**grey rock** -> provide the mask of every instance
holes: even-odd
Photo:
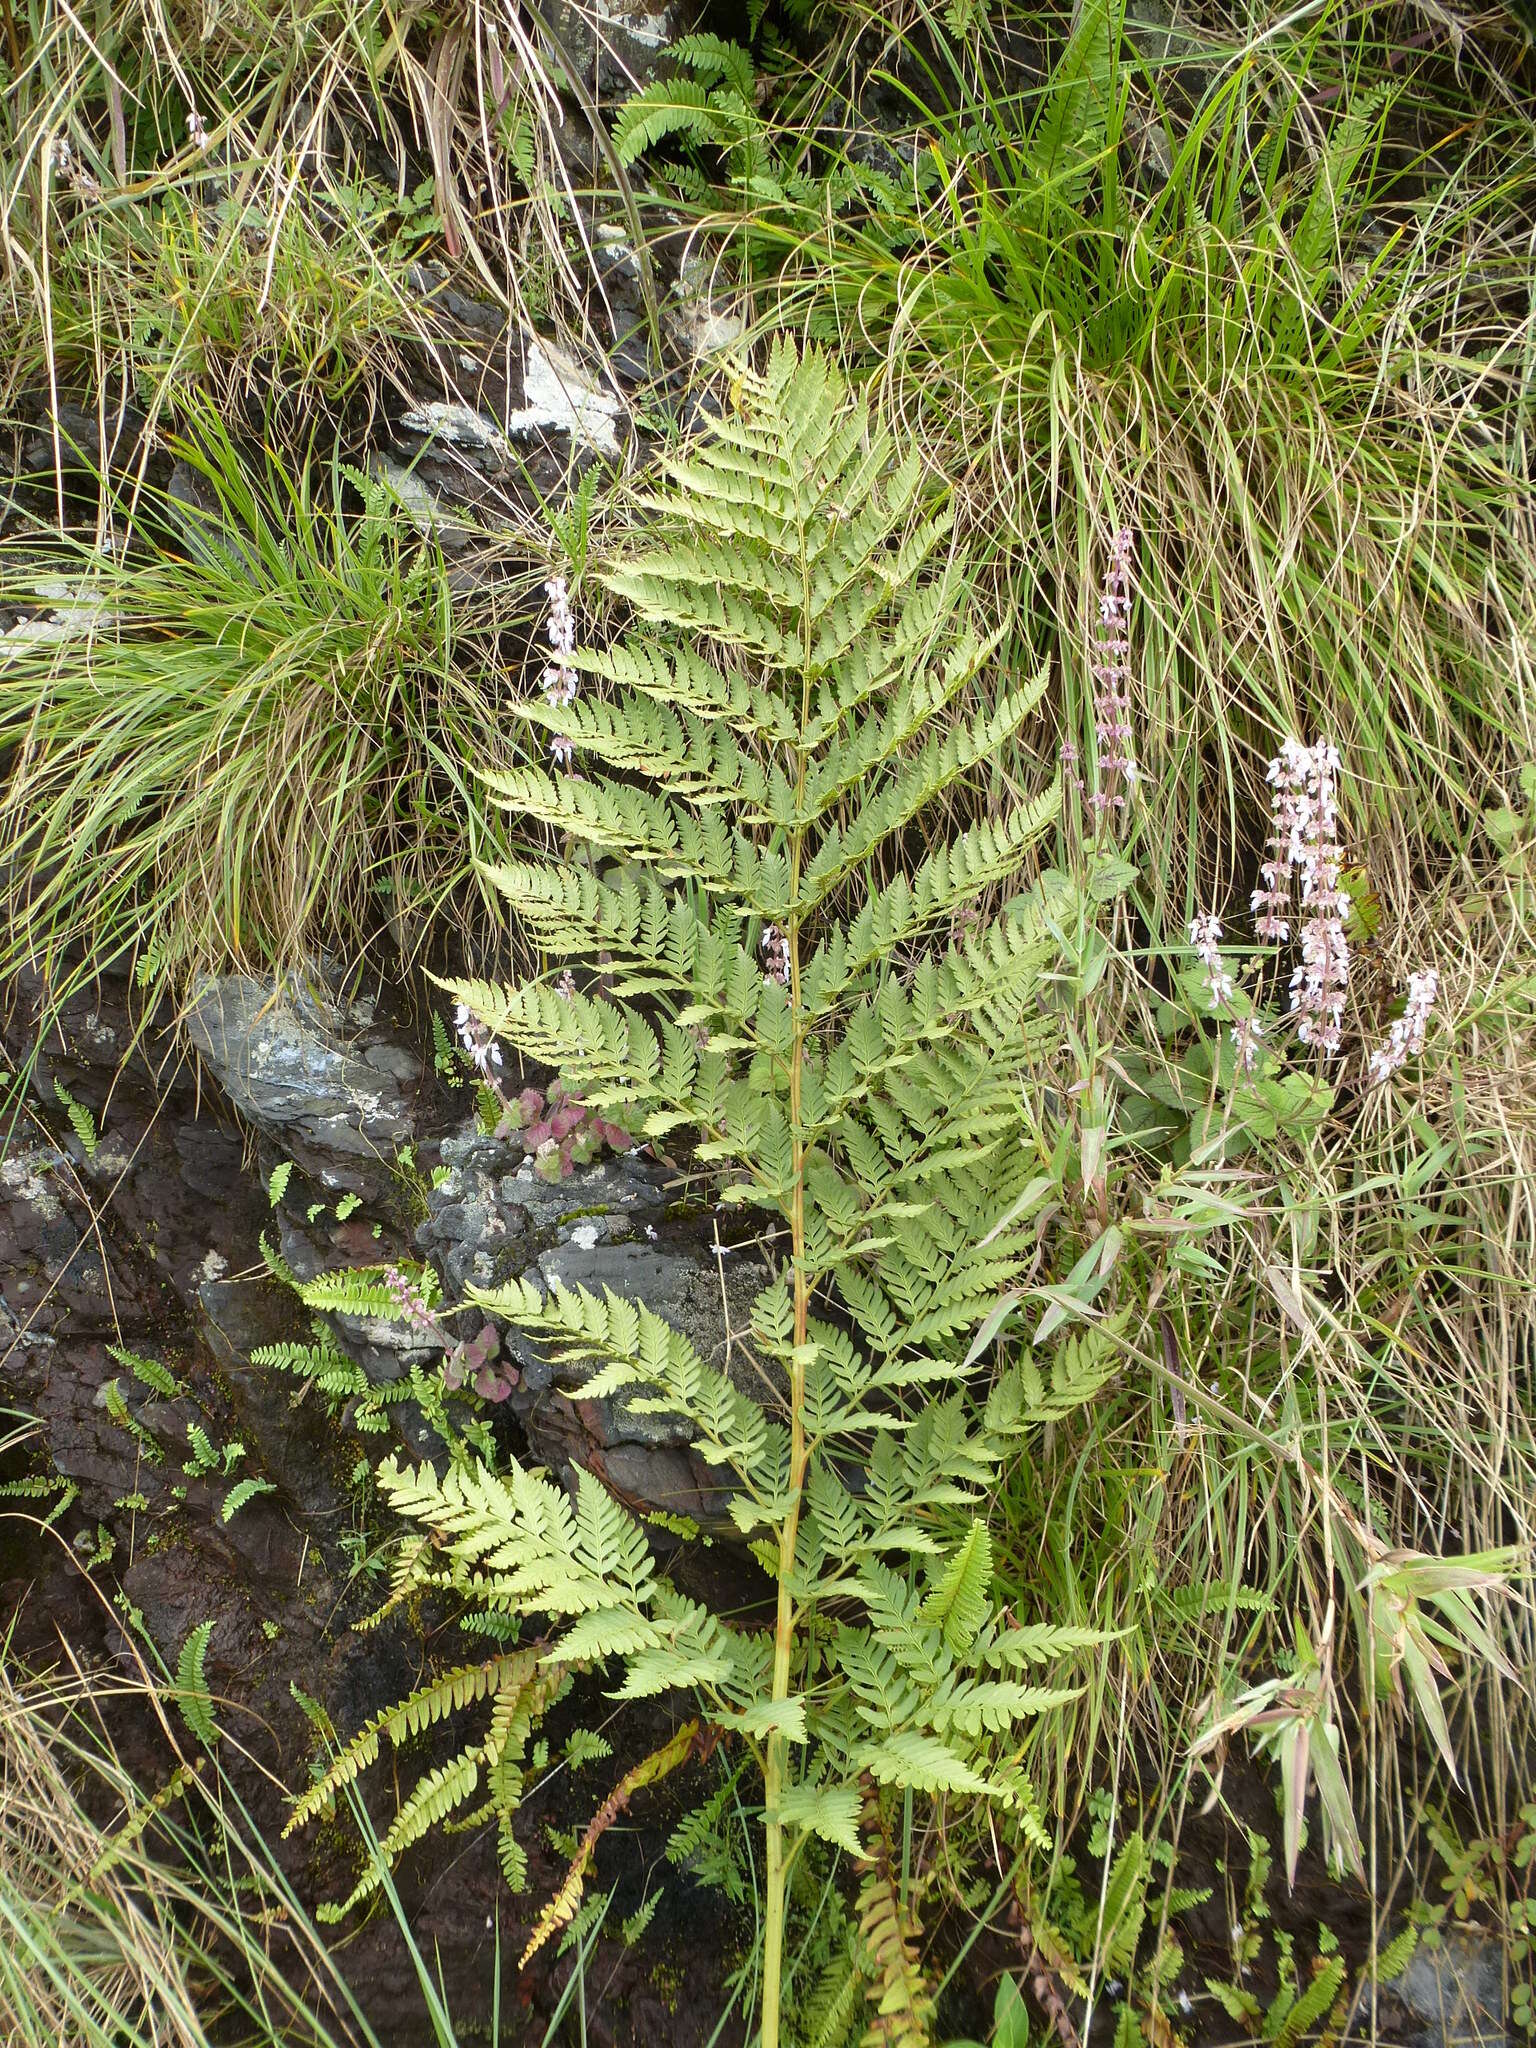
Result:
[[[1404,2008],[1410,2024],[1402,2036],[1405,2048],[1512,2048],[1513,2034],[1504,2005],[1504,1974],[1502,1944],[1494,1934],[1472,1927],[1454,1927],[1444,1931],[1437,1946],[1430,1947],[1421,1942],[1403,1974],[1389,1987],[1392,1998]]]
[[[387,1162],[414,1133],[407,1082],[420,1076],[420,1062],[398,1047],[381,1063],[356,1041],[347,1009],[291,984],[278,985],[241,974],[201,978],[184,1019],[188,1037],[240,1113],[259,1127],[281,1137],[297,1162],[328,1186],[380,1189],[389,1182]]]
[[[724,1526],[724,1497],[718,1483],[713,1483],[695,1461],[680,1449],[622,1443],[608,1446],[603,1455],[605,1478],[620,1496],[654,1510],[689,1518],[704,1527]]]
[[[705,1362],[728,1372],[732,1366],[730,1331],[744,1327],[760,1276],[738,1265],[724,1284],[719,1269],[698,1246],[631,1240],[621,1243],[584,1241],[573,1234],[539,1259],[535,1273],[546,1288],[579,1285],[598,1295],[607,1291],[654,1311],[690,1340]],[[691,1427],[681,1416],[635,1411],[636,1396],[620,1394],[592,1404],[602,1409],[601,1434],[606,1445],[684,1446],[691,1440]],[[514,1335],[508,1341],[529,1393],[546,1392],[553,1383],[553,1370],[547,1359]],[[579,1368],[563,1368],[568,1387],[586,1376]]]
[[[404,466],[387,453],[375,452],[370,459],[370,473],[392,492],[417,532],[436,539],[446,554],[458,552],[471,543],[475,536],[475,528],[469,522],[455,516],[415,470]]]
[[[553,0],[546,17],[560,53],[576,68],[589,89],[595,83],[599,95],[621,92],[659,76],[662,55],[682,30],[682,9],[652,0],[562,0]]]
[[[686,361],[706,362],[737,347],[746,333],[746,323],[739,300],[720,271],[719,265],[698,254],[685,260],[673,290],[662,308],[663,329],[670,344]]]
[[[507,403],[498,418],[465,403],[433,400],[417,405],[404,415],[400,424],[410,432],[445,441],[492,472],[515,465],[512,443],[563,437],[573,445],[617,460],[626,413],[619,397],[604,383],[601,374],[542,336],[520,336],[521,403]]]
[[[113,401],[103,392],[100,413],[63,401],[54,415],[42,421],[24,445],[21,462],[22,471],[42,475],[53,471],[57,460],[66,472],[81,471],[92,477],[131,475],[143,460],[146,417],[138,407],[120,399]]]
[[[506,316],[501,307],[486,300],[474,298],[458,290],[449,280],[449,274],[443,267],[429,262],[417,262],[411,266],[408,276],[411,289],[420,297],[429,301],[438,314],[453,322],[459,328],[493,341],[499,340],[505,332]]]
[[[545,1182],[510,1144],[471,1131],[442,1141],[441,1162],[449,1171],[432,1192],[415,1243],[441,1274],[450,1299],[526,1276],[545,1288],[579,1286],[643,1303],[687,1336],[705,1361],[729,1373],[754,1400],[768,1392],[731,1339],[747,1326],[752,1300],[766,1276],[754,1253],[714,1246],[707,1216],[697,1209],[680,1213],[670,1173],[657,1162],[632,1152],[605,1158],[559,1182]],[[522,1425],[535,1458],[568,1476],[575,1465],[589,1466],[633,1504],[691,1516],[708,1526],[725,1527],[727,1498],[714,1474],[691,1451],[692,1428],[681,1415],[638,1410],[639,1393],[583,1399],[581,1367],[555,1370],[541,1348],[516,1330],[507,1330],[505,1355],[521,1376],[508,1405]]]
[[[461,304],[458,295],[438,295],[423,308],[423,321],[435,338],[419,348],[409,380],[414,397],[394,426],[392,442],[373,456],[374,472],[387,480],[400,498],[405,516],[420,530],[432,532],[446,551],[463,557],[485,526],[503,525],[508,514],[562,501],[592,461],[618,462],[633,428],[608,364],[579,359],[550,340],[504,321],[494,340],[456,317],[445,320],[445,301]],[[462,560],[450,575],[464,576]]]
[[[473,1131],[443,1140],[439,1157],[448,1174],[428,1195],[428,1216],[418,1229],[415,1242],[436,1267],[451,1295],[461,1297],[471,1287],[490,1289],[522,1274],[564,1235],[593,1233],[592,1243],[631,1231],[664,1215],[669,1201],[663,1170],[633,1153],[602,1159],[566,1181],[550,1183],[538,1175],[513,1145]]]
[[[366,1064],[412,1088],[421,1077],[422,1067],[418,1057],[406,1047],[386,1041],[364,1048],[362,1056]]]

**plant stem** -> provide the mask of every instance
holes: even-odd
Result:
[[[794,1626],[793,1576],[800,1506],[808,1455],[804,1431],[805,1348],[807,1343],[810,1288],[806,1259],[804,1174],[806,1149],[802,1120],[802,1078],[804,1031],[799,982],[799,918],[793,912],[786,922],[790,1007],[793,1026],[789,1073],[789,1108],[792,1139],[792,1177],[789,1221],[794,1292],[794,1345],[790,1368],[790,1450],[789,1499],[780,1531],[773,1671],[771,1698],[776,1705],[789,1697]],[[786,1874],[782,1827],[776,1815],[786,1776],[786,1738],[780,1728],[769,1729],[765,1763],[765,1853],[764,1980],[761,2048],[779,2048]],[[798,902],[801,839],[797,832],[790,846],[791,903]],[[799,761],[799,798],[803,799],[805,756]],[[802,723],[808,713],[808,704],[802,704]]]
[[[794,1311],[795,1352],[790,1371],[790,1498],[780,1533],[772,1697],[776,1705],[789,1697],[794,1618],[792,1583],[799,1514],[807,1457],[803,1421],[805,1370],[803,1352],[808,1328],[808,1289],[805,1268],[803,1149],[797,1136],[795,1145],[791,1224],[795,1298]],[[761,2048],[778,2048],[786,1865],[783,1853],[783,1830],[775,1815],[785,1779],[786,1738],[780,1729],[771,1729],[768,1736],[765,1772],[766,1850],[764,1992]],[[790,1085],[792,1127],[799,1131],[800,1044],[797,1031]]]

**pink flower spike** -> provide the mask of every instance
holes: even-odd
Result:
[[[1129,577],[1134,535],[1124,527],[1112,537],[1109,562],[1099,600],[1094,653],[1088,665],[1094,681],[1096,785],[1087,802],[1096,819],[1127,807],[1127,794],[1139,780],[1139,768],[1134,756],[1129,689]]]
[[[1337,813],[1337,793],[1340,758],[1334,744],[1320,741],[1309,747],[1287,736],[1265,775],[1272,789],[1270,855],[1260,871],[1263,885],[1251,898],[1259,937],[1280,940],[1290,936],[1291,878],[1298,877],[1304,918],[1299,935],[1301,962],[1291,979],[1291,1010],[1297,1017],[1297,1038],[1331,1056],[1341,1048],[1344,1001],[1351,961],[1343,920],[1350,905],[1340,886],[1343,862]]]
[[[1439,976],[1435,969],[1410,974],[1408,992],[1402,1016],[1391,1024],[1387,1041],[1370,1054],[1367,1063],[1367,1079],[1372,1086],[1384,1085],[1405,1063],[1409,1057],[1419,1055],[1423,1050],[1429,1018],[1439,992]]]
[[[1219,948],[1223,930],[1219,921],[1214,915],[1197,915],[1191,922],[1189,929],[1189,942],[1205,971],[1207,995],[1211,1008],[1218,1009],[1229,1003],[1236,992],[1235,981],[1223,964]]]

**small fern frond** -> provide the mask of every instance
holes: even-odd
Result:
[[[678,136],[703,144],[715,138],[709,91],[701,82],[676,78],[652,82],[631,97],[614,119],[612,137],[620,162],[628,169],[643,155],[667,137]]]
[[[206,1654],[214,1626],[213,1620],[205,1620],[193,1628],[182,1645],[177,1662],[175,1681],[175,1698],[178,1709],[191,1733],[206,1746],[212,1745],[218,1733],[205,1671]]]
[[[480,1759],[478,1751],[471,1747],[444,1765],[425,1773],[417,1782],[372,1856],[369,1867],[343,1902],[319,1906],[315,1917],[321,1922],[335,1925],[375,1891],[400,1855],[435,1826],[441,1825],[471,1797],[479,1781]]]
[[[273,1482],[264,1478],[247,1477],[232,1487],[226,1495],[221,1507],[221,1520],[227,1524],[253,1499],[276,1490]]]
[[[56,1079],[53,1084],[56,1098],[64,1109],[71,1127],[83,1150],[88,1161],[94,1160],[99,1144],[95,1121],[88,1107],[79,1101]]]
[[[827,1961],[799,2016],[798,2039],[804,2048],[847,2048],[866,2002],[866,1985],[857,1942],[851,1939]]]
[[[562,1884],[538,1918],[519,1963],[523,1969],[546,1941],[574,1918],[584,1889],[586,1875],[599,1839],[627,1807],[635,1793],[678,1768],[693,1754],[702,1731],[699,1721],[684,1722],[671,1738],[625,1774],[589,1823]]]

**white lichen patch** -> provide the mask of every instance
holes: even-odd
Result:
[[[538,337],[528,337],[524,363],[523,404],[500,425],[486,414],[461,402],[426,401],[403,414],[402,425],[412,432],[427,435],[473,455],[490,456],[505,464],[513,460],[511,440],[558,433],[616,459],[620,452],[619,426],[624,416],[622,401],[570,355]]]
[[[616,459],[620,452],[619,425],[624,413],[620,398],[603,387],[568,355],[540,339],[529,341],[525,363],[523,409],[509,416],[506,430],[515,435],[543,432],[562,432]]]
[[[25,1151],[11,1154],[0,1161],[0,1189],[32,1206],[46,1219],[53,1220],[61,1214],[61,1206],[47,1179],[48,1171],[60,1164],[60,1155],[39,1146]]]
[[[132,1156],[126,1145],[117,1137],[110,1136],[100,1140],[94,1153],[83,1162],[88,1172],[96,1179],[116,1179],[128,1171],[132,1164]]]
[[[401,423],[406,429],[475,453],[493,455],[502,460],[509,459],[510,449],[506,437],[493,420],[471,407],[460,402],[428,401],[414,407],[403,415]]]
[[[604,12],[601,17],[606,25],[617,28],[625,35],[641,45],[658,50],[667,46],[674,38],[675,31],[672,18],[666,11],[650,14],[625,14],[611,15]]]
[[[38,579],[34,586],[36,600],[52,607],[52,616],[21,620],[0,636],[0,641],[14,645],[60,642],[84,633],[94,633],[107,623],[111,616],[110,609],[99,597],[88,594],[83,587],[59,576]]]

